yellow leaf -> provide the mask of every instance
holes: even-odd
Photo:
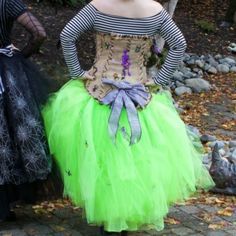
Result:
[[[177,220],[173,218],[168,217],[165,219],[165,223],[168,224],[175,225],[180,224],[180,221]]]
[[[224,221],[219,221],[221,222],[217,222],[213,224],[211,224],[207,227],[210,229],[216,230],[217,229],[221,229],[226,227],[230,224],[228,222]]]
[[[227,207],[227,208],[220,210],[216,213],[219,215],[226,216],[232,216],[233,212],[234,214],[234,209],[230,207]]]
[[[57,232],[61,232],[65,230],[65,228],[61,226],[57,225],[51,225],[51,226],[53,229],[54,230]]]

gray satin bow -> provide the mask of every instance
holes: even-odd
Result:
[[[119,124],[120,117],[123,107],[125,107],[127,112],[128,120],[130,125],[131,131],[130,145],[131,145],[140,140],[141,136],[141,127],[136,106],[138,105],[143,108],[148,102],[150,96],[143,84],[132,84],[126,81],[117,81],[106,79],[102,79],[102,83],[111,85],[115,87],[115,89],[108,93],[101,101],[104,105],[111,105],[112,110],[109,119],[109,131],[112,138],[115,143],[115,140]]]

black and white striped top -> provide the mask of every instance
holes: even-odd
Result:
[[[170,48],[165,63],[154,78],[155,82],[161,84],[168,84],[170,79],[182,57],[186,48],[186,42],[181,32],[169,15],[164,9],[159,13],[150,17],[138,18],[130,18],[105,14],[95,8],[92,4],[87,4],[65,27],[60,36],[64,57],[70,72],[71,77],[83,76],[84,72],[80,65],[77,55],[75,42],[82,33],[88,30],[94,29],[96,31],[104,33],[112,33],[126,35],[139,35],[152,36],[159,34],[165,39]]]
[[[27,8],[23,3],[21,0],[0,0],[0,47],[4,47],[10,44],[11,44],[10,34],[11,32],[14,20],[16,19],[27,10]]]

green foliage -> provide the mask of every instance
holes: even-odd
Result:
[[[207,33],[214,32],[215,32],[215,25],[212,23],[206,20],[196,20],[195,23],[197,26],[205,32]]]
[[[166,58],[168,51],[168,50],[164,48],[161,53],[160,52],[157,56],[156,54],[152,52],[151,56],[148,58],[147,67],[151,67],[155,65],[158,67],[162,67],[161,66],[164,62]]]

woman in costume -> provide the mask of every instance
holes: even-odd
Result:
[[[46,36],[44,29],[38,21],[27,9],[21,0],[0,0],[0,221],[8,220],[12,220],[16,217],[14,213],[10,208],[11,202],[20,198],[27,201],[32,201],[33,193],[32,182],[46,179],[51,169],[50,159],[40,112],[42,103],[47,100],[47,87],[46,80],[39,72],[33,64],[26,58],[38,51]],[[11,32],[14,21],[20,23],[31,35],[29,42],[22,51],[14,47],[11,42]]]
[[[163,219],[168,212],[168,207],[177,201],[181,201],[189,197],[198,188],[210,188],[214,183],[202,164],[201,154],[196,151],[186,131],[185,126],[174,107],[170,93],[162,88],[168,85],[171,77],[182,57],[186,47],[186,42],[182,34],[171,18],[158,2],[150,0],[94,0],[84,7],[65,27],[61,34],[61,42],[65,59],[72,79],[67,83],[55,94],[44,108],[43,113],[50,149],[61,171],[64,182],[64,194],[70,198],[74,203],[84,209],[88,223],[103,226],[103,233],[116,232],[125,235],[125,231],[134,231],[148,227],[152,227],[158,230],[162,230],[164,226]],[[77,56],[75,43],[81,34],[90,29],[94,29],[96,33],[96,56],[94,64],[89,71],[84,71],[81,67]],[[170,49],[164,64],[155,77],[148,78],[146,68],[147,63],[156,34],[160,34],[169,44]],[[152,94],[154,82],[159,91]]]

